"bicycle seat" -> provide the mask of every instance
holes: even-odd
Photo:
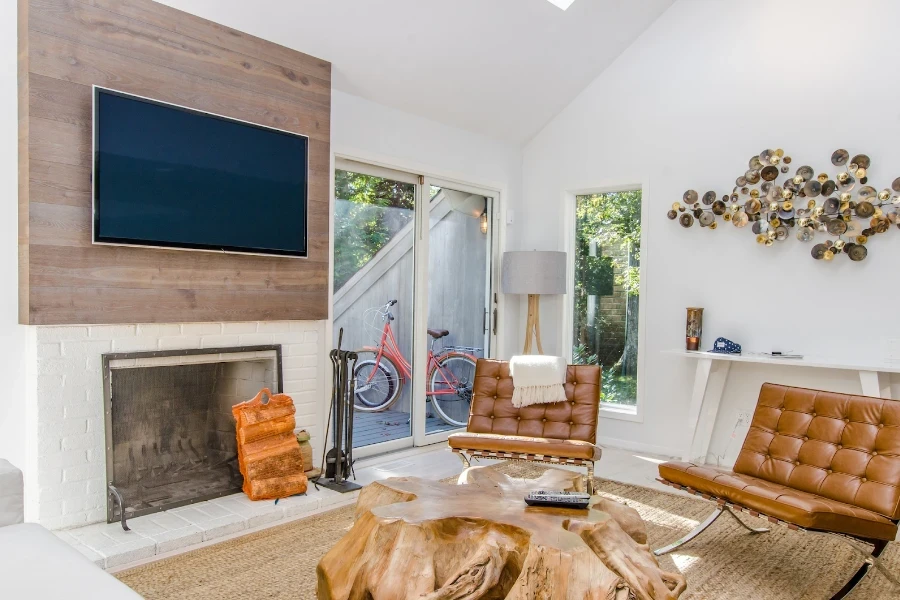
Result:
[[[447,330],[443,329],[428,329],[427,331],[430,336],[435,339],[439,339],[447,336],[451,333]]]

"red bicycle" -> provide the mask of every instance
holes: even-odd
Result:
[[[395,319],[390,309],[399,301],[391,300],[383,306],[366,310],[366,325],[377,330],[376,323],[381,320],[380,340],[376,346],[365,347],[358,351],[360,358],[355,370],[355,409],[365,412],[385,411],[399,398],[405,381],[412,378],[411,365],[405,358],[396,341],[391,324]],[[429,329],[428,333],[432,339],[431,347],[428,352],[426,394],[438,416],[448,424],[461,427],[466,425],[470,408],[476,361],[475,352],[481,352],[480,348],[454,346],[443,346],[439,354],[434,352],[435,343],[451,333],[446,330]]]

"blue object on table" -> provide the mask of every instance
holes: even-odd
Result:
[[[733,354],[741,354],[741,345],[731,341],[723,337],[719,337],[714,341],[713,348],[708,351],[714,353]]]

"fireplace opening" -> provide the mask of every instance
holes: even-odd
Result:
[[[122,520],[122,508],[126,517],[131,518],[239,492],[243,482],[238,466],[234,419],[231,410],[234,405],[252,398],[264,387],[278,393],[282,387],[281,346],[254,346],[250,347],[112,354],[103,355],[106,435],[107,481],[110,487],[107,502],[108,523]]]

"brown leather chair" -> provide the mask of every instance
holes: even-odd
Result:
[[[871,566],[875,566],[896,585],[900,585],[878,560],[887,545],[897,536],[900,513],[900,402],[767,383],[762,386],[750,428],[733,469],[728,470],[684,462],[670,462],[659,465],[661,482],[717,502],[717,510],[693,531],[671,545],[656,551],[658,556],[671,551],[694,538],[726,511],[737,520],[732,510],[742,511],[807,532],[837,534],[860,540],[874,547],[872,553],[865,556],[865,563],[833,598],[843,598],[861,581]]]
[[[516,408],[511,404],[514,387],[507,361],[479,359],[476,366],[471,406],[466,433],[451,434],[448,441],[452,451],[459,455],[468,468],[470,457],[480,457],[587,466],[586,490],[592,491],[594,462],[600,459],[601,449],[595,445],[600,399],[600,367],[595,365],[568,365],[565,387],[567,401]]]

